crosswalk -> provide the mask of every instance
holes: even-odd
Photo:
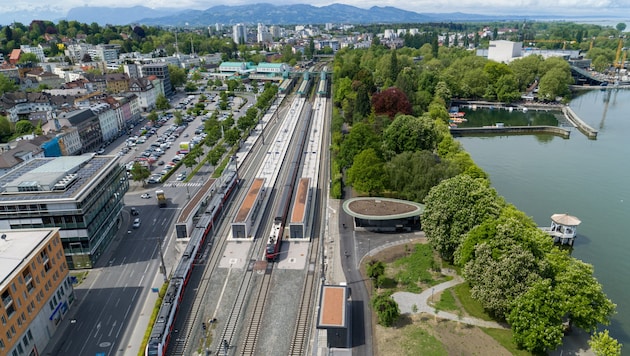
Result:
[[[199,187],[205,184],[202,182],[188,182],[174,181],[176,182],[171,182],[167,184],[167,186],[174,187]]]

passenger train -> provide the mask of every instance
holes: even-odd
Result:
[[[303,153],[305,143],[308,135],[308,131],[311,115],[311,106],[308,105],[304,116],[306,119],[301,127],[297,137],[297,142],[298,146],[294,152],[292,159],[289,166],[288,177],[284,185],[278,190],[282,195],[274,217],[274,222],[268,238],[265,254],[267,261],[276,261],[279,255],[284,231],[293,192]]]
[[[222,183],[217,193],[213,195],[207,209],[195,226],[185,251],[170,281],[156,320],[153,326],[145,352],[145,356],[164,356],[166,352],[179,306],[196,260],[210,231],[220,216],[224,206],[231,196],[234,189],[238,186],[239,181],[236,169],[226,169],[221,178]]]

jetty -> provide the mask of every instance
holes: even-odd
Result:
[[[582,120],[579,117],[568,105],[562,108],[563,114],[568,121],[581,132],[586,135],[590,139],[596,139],[597,137],[598,131],[591,127]]]
[[[459,128],[451,127],[450,131],[453,137],[464,136],[500,134],[523,135],[546,133],[568,139],[570,136],[571,131],[562,127],[552,126],[504,126],[498,124],[494,126],[475,127]]]
[[[551,217],[552,222],[550,227],[540,227],[540,229],[548,233],[553,239],[554,243],[558,243],[562,245],[566,245],[573,246],[577,233],[577,227],[581,222],[577,217],[566,214],[553,214]]]

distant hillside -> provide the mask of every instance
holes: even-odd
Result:
[[[124,8],[93,7],[89,6],[74,8],[65,17],[69,20],[75,20],[85,23],[97,22],[102,25],[107,24],[122,24],[139,23],[148,25],[195,26],[207,26],[219,23],[228,25],[237,23],[254,24],[258,23],[286,25],[291,24],[312,24],[335,23],[360,24],[377,23],[414,23],[464,21],[487,21],[522,18],[519,16],[498,17],[483,15],[458,13],[430,14],[422,14],[393,7],[381,7],[375,6],[369,9],[364,9],[342,4],[335,4],[319,7],[304,4],[284,5],[278,6],[266,3],[234,6],[219,5],[203,10],[152,9],[140,6]]]
[[[28,11],[20,11],[0,13],[0,26],[15,21],[28,24],[33,20],[49,20],[57,23],[60,19],[73,20],[89,24],[94,22],[103,25],[122,25],[139,23],[154,26],[207,26],[219,23],[229,25],[237,23],[254,24],[261,23],[282,25],[338,23],[353,24],[388,23],[466,22],[482,22],[521,20],[525,17],[529,20],[559,20],[557,15],[528,15],[523,14],[495,15],[468,14],[459,12],[447,13],[418,13],[387,6],[383,7],[377,6],[365,9],[343,4],[336,4],[320,7],[305,4],[283,5],[274,5],[266,3],[234,6],[219,5],[203,10],[164,8],[153,9],[144,6],[120,7],[87,6],[72,8],[65,16],[57,10],[53,11],[48,7],[33,8]]]
[[[89,24],[94,22],[103,25],[107,24],[118,25],[123,25],[136,23],[143,18],[159,18],[182,12],[181,9],[164,8],[154,9],[142,6],[126,7],[104,7],[84,6],[70,9],[65,17],[66,20],[75,20],[80,22]]]

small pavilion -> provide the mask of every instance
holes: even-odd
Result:
[[[552,222],[550,228],[543,228],[553,239],[555,243],[559,243],[565,245],[573,246],[574,241],[577,235],[577,227],[581,222],[577,217],[566,214],[553,214],[551,217]]]

